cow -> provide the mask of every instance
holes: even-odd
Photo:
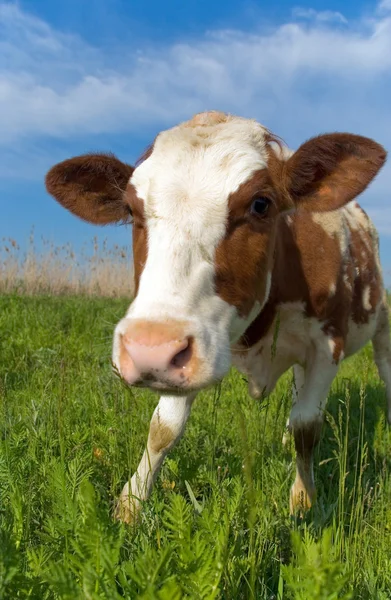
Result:
[[[131,221],[136,295],[127,312],[115,328],[112,360],[115,369],[129,386],[146,387],[159,392],[161,397],[152,416],[146,448],[134,476],[125,486],[117,503],[116,516],[126,522],[134,521],[151,491],[164,458],[182,436],[196,393],[220,381],[233,364],[248,377],[249,393],[257,399],[271,392],[280,376],[293,366],[294,374],[293,404],[287,424],[296,448],[296,476],[290,492],[290,512],[305,512],[314,502],[313,450],[318,442],[328,393],[341,361],[372,341],[377,368],[386,388],[389,421],[391,417],[391,354],[388,309],[379,259],[378,236],[372,223],[356,200],[385,164],[386,150],[372,139],[348,133],[330,133],[311,138],[293,152],[258,121],[209,110],[159,134],[134,168],[110,154],[89,154],[68,159],[52,167],[46,177],[46,189],[61,205],[83,220],[99,225]]]

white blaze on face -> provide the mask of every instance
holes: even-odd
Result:
[[[253,120],[225,116],[223,122],[209,126],[184,123],[157,136],[151,156],[134,171],[131,181],[139,198],[143,200],[148,242],[147,260],[140,279],[138,293],[127,314],[127,319],[155,320],[176,319],[190,321],[202,357],[213,362],[217,377],[229,364],[229,338],[233,327],[237,336],[245,330],[247,323],[243,318],[241,328],[235,309],[217,296],[214,286],[216,248],[225,235],[228,215],[228,197],[234,192],[258,170],[267,168],[266,130]]]

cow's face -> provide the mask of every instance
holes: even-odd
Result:
[[[124,319],[117,325],[114,336],[113,361],[124,379],[130,384],[150,387],[167,392],[185,393],[205,387],[222,378],[230,366],[230,344],[242,334],[267,301],[271,286],[274,243],[279,215],[300,203],[304,209],[331,210],[340,207],[363,190],[384,162],[385,152],[380,146],[368,139],[346,134],[334,134],[310,140],[294,154],[280,149],[266,129],[254,121],[212,112],[199,114],[190,121],[159,134],[144,160],[134,169],[109,156],[97,155],[78,157],[57,165],[49,172],[46,180],[48,189],[63,205],[82,218],[100,224],[127,219],[131,214],[133,221],[133,247],[136,296]]]

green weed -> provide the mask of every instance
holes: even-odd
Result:
[[[243,378],[233,370],[218,389],[199,394],[184,438],[165,463],[150,501],[145,505],[139,528],[133,529],[113,521],[113,503],[140,459],[157,397],[148,391],[129,391],[112,375],[110,360],[113,327],[126,310],[125,300],[81,297],[23,297],[0,295],[0,599],[98,599],[137,598],[167,600],[192,599],[255,599],[280,600],[391,599],[391,436],[384,419],[385,393],[374,366],[370,346],[343,365],[329,396],[328,413],[315,461],[318,500],[305,522],[290,520],[288,507],[289,491],[294,475],[293,448],[283,448],[281,442],[290,405],[292,374],[282,377],[274,393],[260,403],[249,398]]]

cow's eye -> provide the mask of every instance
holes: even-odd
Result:
[[[254,215],[260,217],[264,216],[267,214],[271,201],[266,197],[261,196],[254,199],[251,205],[250,212]]]

